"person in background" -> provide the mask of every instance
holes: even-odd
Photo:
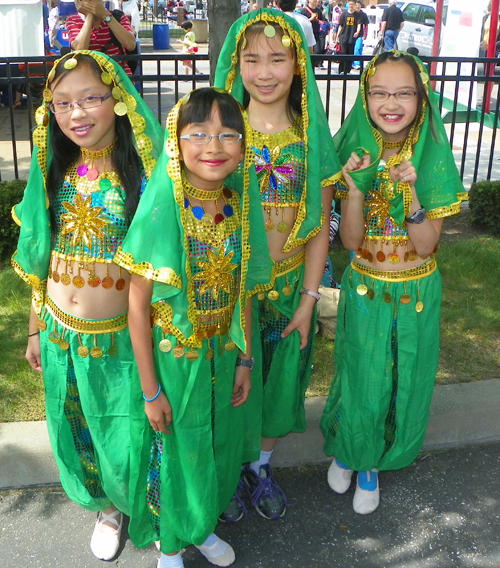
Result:
[[[51,5],[52,7],[49,13],[48,21],[49,37],[49,42],[51,47],[56,47],[59,51],[63,45],[57,40],[57,34],[60,28],[59,23],[59,4],[58,0],[52,0]]]
[[[366,14],[362,9],[364,7],[361,1],[355,1],[355,9],[358,15],[360,25],[361,25],[360,33],[356,39],[354,49],[354,55],[362,55],[363,49],[363,40],[367,33],[368,29],[368,18]],[[360,69],[360,61],[353,61],[353,69]]]
[[[341,47],[341,54],[351,55],[354,54],[354,47],[356,40],[360,34],[361,26],[358,14],[355,9],[355,0],[349,0],[348,4],[348,10],[343,12],[340,17],[339,25],[337,35],[337,40]],[[352,61],[342,61],[339,65],[339,73],[343,73],[348,74],[352,67]]]
[[[140,16],[139,11],[138,4],[136,0],[119,0],[118,4],[119,8],[128,18],[131,24],[132,29],[137,39],[139,37],[140,21]]]
[[[325,45],[325,35],[322,34],[320,28],[320,20],[324,21],[326,19],[321,8],[321,0],[308,0],[308,5],[305,6],[301,12],[301,14],[305,16],[311,22],[316,43],[312,50],[314,54],[322,55],[324,53]],[[323,60],[316,60],[314,63],[314,67],[323,68]]]
[[[180,27],[186,32],[183,39],[176,40],[183,45],[182,55],[187,55],[195,53],[198,51],[195,35],[193,29],[193,25],[191,21],[187,20],[182,23]],[[193,60],[183,60],[184,71],[186,75],[193,71],[196,73],[200,73],[195,68]]]
[[[70,45],[73,50],[84,50],[88,49],[103,52],[110,56],[123,55],[123,51],[118,48],[112,41],[110,30],[125,50],[133,51],[137,43],[128,18],[123,13],[119,23],[105,7],[103,0],[75,0],[75,5],[79,13],[69,16],[66,20],[66,27]],[[128,76],[133,74],[125,60],[122,65]]]
[[[388,51],[396,48],[396,43],[398,35],[404,24],[404,17],[402,12],[396,5],[396,0],[389,0],[389,7],[385,9],[382,18],[381,27],[379,37],[384,39],[384,47],[386,51]]]
[[[299,23],[302,28],[310,54],[313,54],[313,49],[316,43],[311,22],[302,14],[295,11],[297,4],[297,0],[274,0],[275,7],[279,9]]]

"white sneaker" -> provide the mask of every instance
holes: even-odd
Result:
[[[358,472],[356,489],[353,501],[353,508],[355,512],[361,515],[366,515],[375,511],[379,505],[380,499],[379,493],[378,470]]]
[[[233,548],[227,543],[216,536],[217,540],[213,545],[209,546],[201,545],[196,547],[209,562],[217,566],[226,567],[231,565],[235,560],[235,554]]]
[[[337,493],[341,494],[345,493],[348,489],[351,483],[351,479],[353,474],[353,470],[348,468],[339,466],[339,462],[334,458],[329,468],[328,473],[328,483],[332,490]]]
[[[99,559],[109,561],[115,556],[118,550],[123,519],[123,515],[120,511],[116,510],[108,515],[101,511],[98,516],[90,544],[91,552]],[[118,527],[114,530],[102,526],[106,521]]]

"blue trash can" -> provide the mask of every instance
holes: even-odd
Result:
[[[153,24],[153,46],[154,50],[161,50],[170,48],[169,37],[169,29],[168,24]]]

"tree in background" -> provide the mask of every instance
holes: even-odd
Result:
[[[228,31],[230,27],[241,14],[240,0],[208,0],[209,40],[210,81],[212,85],[217,62],[220,52]]]

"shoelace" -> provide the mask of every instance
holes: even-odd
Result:
[[[271,476],[264,478],[259,478],[259,485],[251,496],[252,498],[252,506],[256,506],[255,505],[263,494],[267,496],[272,500],[274,500],[274,494],[281,494],[283,498],[286,506],[287,504],[286,497],[282,491],[277,485],[273,483]]]
[[[236,499],[241,506],[243,510],[245,517],[248,513],[244,503],[241,495],[245,493],[247,490],[246,486],[242,480],[240,477],[240,479],[237,488],[237,489],[234,495]]]

